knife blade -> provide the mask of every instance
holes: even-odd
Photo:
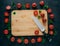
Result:
[[[35,16],[32,16],[32,18],[33,20],[41,31],[42,32],[46,31],[45,30],[45,28],[39,21]]]

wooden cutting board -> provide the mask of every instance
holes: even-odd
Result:
[[[34,21],[33,22],[32,15],[35,15],[32,13],[36,10],[15,10],[11,12],[11,31],[12,35],[17,36],[35,36],[43,35],[43,34],[38,27]],[[45,17],[47,20],[45,24],[43,24],[42,19],[43,18],[38,19],[42,25],[46,28],[45,33],[48,33],[48,19],[46,10],[39,10],[46,15],[45,16]],[[39,30],[39,34],[37,35],[35,33],[36,30]],[[37,10],[38,12],[40,11],[38,10]],[[39,15],[39,14],[38,13],[38,15]],[[37,18],[38,18],[38,17],[37,16]]]

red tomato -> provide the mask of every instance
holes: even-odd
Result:
[[[36,36],[37,35],[39,34],[39,30],[37,30],[34,32]]]
[[[21,43],[22,41],[19,37],[17,40],[18,43]]]
[[[4,12],[4,16],[9,16],[9,13],[8,12]]]
[[[40,37],[38,37],[37,40],[37,42],[42,42],[42,38]]]
[[[37,41],[34,39],[35,38],[31,39],[31,43],[35,43]]]
[[[12,7],[8,5],[7,7],[6,5],[6,10],[10,10],[11,8]]]
[[[50,24],[49,27],[49,29],[52,29],[50,30],[54,29],[54,25]]]
[[[34,16],[37,16],[38,15],[38,11],[36,9],[34,12]]]
[[[6,29],[2,32],[6,35],[8,34],[8,30]]]
[[[46,14],[41,13],[40,12],[40,15],[43,19],[45,15]]]
[[[15,41],[15,37],[11,37],[10,41],[11,39],[11,42],[13,42]]]
[[[28,42],[28,39],[24,39],[24,43],[27,44],[28,44],[29,40]]]
[[[30,8],[30,4],[28,2],[25,7],[28,8]]]
[[[8,18],[5,18],[4,22],[5,20],[5,23],[8,23]]]
[[[34,2],[32,5],[33,8],[36,8],[37,6],[36,2],[35,4]]]
[[[40,1],[39,5],[40,4],[42,6],[44,6],[44,1]]]
[[[46,19],[44,18],[42,18],[43,23],[47,22],[46,21]]]
[[[53,31],[49,31],[49,34],[52,35],[55,33]]]
[[[50,7],[47,11],[48,13],[52,13],[52,11]]]
[[[20,4],[19,2],[17,5],[17,8],[21,8],[22,6],[21,2]]]
[[[50,18],[53,19],[54,19],[54,14],[50,14]]]

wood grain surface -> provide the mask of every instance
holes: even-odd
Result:
[[[38,36],[43,35],[43,34],[35,23],[32,18],[32,15],[35,15],[33,14],[34,10],[15,10],[11,12],[11,31],[12,35],[17,36]],[[45,29],[46,27],[45,33],[48,33],[48,18],[46,10],[41,10],[41,12],[45,14],[45,17],[47,20],[45,24],[42,22],[42,18],[38,19],[43,26],[44,24]],[[35,33],[35,30],[39,30],[39,34],[37,35],[35,35],[34,31]],[[38,10],[37,10],[38,12],[40,11]],[[15,14],[12,13],[16,12],[15,13]]]

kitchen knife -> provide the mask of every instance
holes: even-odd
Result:
[[[39,21],[35,16],[32,16],[32,18],[38,27],[41,31],[42,32],[46,31],[45,30],[45,28]]]

